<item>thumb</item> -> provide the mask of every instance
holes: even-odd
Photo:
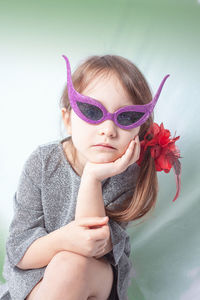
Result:
[[[83,217],[77,220],[77,221],[80,226],[84,226],[88,227],[89,226],[93,226],[101,224],[107,223],[109,218],[108,217],[108,216],[104,217]]]

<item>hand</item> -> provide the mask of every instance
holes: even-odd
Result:
[[[129,165],[133,164],[135,162],[139,159],[140,153],[140,143],[139,138],[137,135],[133,141],[132,139],[126,149],[124,154],[113,162],[105,163],[95,163],[87,162],[84,168],[83,175],[88,176],[88,174],[92,175],[92,177],[97,179],[97,180],[101,181],[107,178],[121,173],[127,169]]]
[[[87,257],[91,257],[100,255],[106,246],[107,242],[110,237],[110,230],[107,224],[109,219],[103,220],[103,217],[83,217],[69,223],[58,230],[59,238],[59,250],[66,250],[80,254]]]
[[[105,247],[101,250],[103,251],[100,251],[98,255],[95,256],[96,259],[98,259],[110,252],[113,248],[112,242],[111,240],[111,236],[107,241]]]

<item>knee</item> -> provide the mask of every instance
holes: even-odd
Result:
[[[81,279],[82,274],[84,275],[88,266],[89,262],[89,258],[86,257],[72,252],[66,251],[60,251],[54,256],[48,266],[48,269],[56,275],[54,276],[58,276],[61,278],[71,278],[69,279],[77,278]]]

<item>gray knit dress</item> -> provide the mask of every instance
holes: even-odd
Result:
[[[6,283],[0,285],[0,300],[24,300],[31,290],[43,278],[46,267],[35,269],[22,270],[16,266],[23,256],[30,245],[37,239],[65,225],[74,220],[76,206],[76,202],[81,178],[74,170],[67,159],[63,148],[63,144],[69,137],[40,145],[30,154],[23,167],[20,177],[16,192],[13,197],[14,211],[14,215],[9,228],[9,234],[6,243],[6,254],[4,264],[3,273]],[[127,290],[133,274],[133,266],[129,257],[131,249],[129,236],[126,230],[128,223],[119,223],[109,218],[109,225],[113,247],[112,251],[104,256],[110,263],[114,272],[114,280],[109,300],[127,300]],[[129,196],[133,194],[139,169],[138,165],[135,163],[131,165],[122,173],[106,179],[102,181],[102,190],[105,207],[114,209]]]

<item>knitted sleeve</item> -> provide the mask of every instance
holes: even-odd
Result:
[[[24,255],[29,246],[38,238],[47,234],[44,223],[44,217],[41,198],[42,164],[39,147],[33,151],[24,164],[18,185],[17,190],[14,195],[14,216],[10,225],[9,230],[8,238],[6,244],[6,249],[9,261],[12,267],[16,266],[21,259]]]

